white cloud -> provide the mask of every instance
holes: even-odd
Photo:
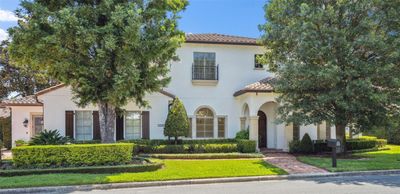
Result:
[[[8,37],[8,33],[4,30],[0,28],[0,42],[7,39]]]
[[[13,12],[6,10],[1,10],[0,8],[0,22],[18,21],[18,17],[16,17],[16,16]]]

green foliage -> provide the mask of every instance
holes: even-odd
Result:
[[[13,159],[14,165],[19,168],[34,168],[57,167],[89,166],[108,165],[126,164],[131,161],[133,149],[134,145],[129,143],[120,143],[116,144],[97,144],[65,145],[55,145],[33,146],[25,146],[17,147],[12,149]]]
[[[56,173],[88,173],[93,174],[116,173],[127,173],[148,172],[155,171],[163,167],[163,163],[157,162],[158,163],[144,164],[132,164],[126,165],[104,166],[91,166],[77,167],[57,168],[35,169],[28,169],[8,170],[4,170],[0,171],[0,176],[5,177],[17,176],[28,175],[49,174]]]
[[[272,0],[265,7],[267,23],[260,28],[266,33],[261,39],[267,49],[264,57],[266,62],[279,78],[274,85],[276,92],[281,94],[278,99],[280,105],[278,109],[280,120],[304,124],[310,124],[328,121],[333,124],[342,132],[336,135],[340,140],[344,139],[344,127],[349,124],[353,124],[362,129],[380,123],[387,115],[397,111],[399,105],[400,85],[398,79],[400,75],[399,55],[400,41],[400,25],[398,20],[394,19],[400,15],[400,4],[395,1],[312,1],[298,0],[294,1]]]
[[[3,118],[0,117],[0,126],[2,134],[2,139],[4,147],[8,149],[11,149],[12,145],[11,132],[11,117]]]
[[[256,152],[256,142],[252,140],[238,140],[237,147],[239,152],[244,153],[252,153]]]
[[[65,137],[61,136],[58,130],[47,130],[45,129],[35,136],[33,137],[29,143],[31,145],[60,145],[68,143],[72,142],[71,141],[68,137]]]
[[[171,106],[169,110],[167,118],[165,122],[164,132],[164,136],[170,137],[174,137],[175,139],[175,144],[177,144],[178,137],[183,137],[188,136],[189,132],[189,122],[185,108],[182,102],[177,98],[176,97],[173,101]]]
[[[9,58],[8,50],[7,46],[10,42],[4,41],[0,43],[0,99],[8,97],[11,93],[16,93],[22,96],[32,95],[36,92],[56,84],[56,82],[50,79],[44,71],[34,70],[30,68],[25,64],[18,67],[13,66]]]
[[[352,151],[352,152],[360,150],[370,150],[374,149],[378,150],[385,147],[387,144],[387,140],[383,139],[377,139],[377,137],[371,136],[361,136],[363,137],[352,139],[350,139],[346,141],[346,149]],[[331,152],[331,148],[328,147],[327,144],[326,140],[316,140],[313,142],[314,146],[314,152],[316,153],[327,152]]]
[[[293,140],[289,142],[289,152],[292,153],[300,153],[301,151],[300,146],[301,144],[299,140]]]
[[[178,13],[186,8],[187,0],[151,1],[121,1],[117,0],[97,1],[74,1],[74,3],[66,3],[62,1],[23,1],[17,15],[21,19],[17,26],[9,29],[12,41],[9,49],[11,59],[18,65],[29,64],[31,68],[44,70],[61,82],[71,86],[75,97],[79,105],[83,106],[93,103],[107,103],[118,108],[126,104],[129,100],[134,99],[140,105],[147,105],[143,98],[145,94],[158,91],[171,80],[167,77],[169,61],[176,59],[175,51],[184,40],[184,33],[177,29]]]
[[[305,133],[301,141],[300,142],[300,152],[305,154],[309,154],[313,152],[313,143],[308,133]]]
[[[136,145],[137,147],[135,151],[137,153],[226,153],[237,152],[238,148],[236,143],[226,143],[224,144],[193,144],[171,145],[139,145],[141,144]]]
[[[346,142],[346,148],[349,150],[358,150],[376,148],[381,148],[387,145],[387,141],[383,139],[351,139]]]
[[[231,159],[250,158],[261,158],[265,157],[261,154],[251,153],[201,153],[199,154],[194,153],[190,154],[156,154],[142,155],[145,157],[157,158],[162,159]]]
[[[237,143],[237,140],[235,139],[185,139],[181,141],[183,145],[184,144],[212,144],[231,143]],[[167,145],[172,144],[175,142],[163,139],[150,139],[152,140],[144,139],[136,139],[134,140],[120,140],[119,142],[127,143],[131,143],[143,145]]]
[[[17,140],[16,139],[15,143],[17,147],[21,146],[25,146],[30,144],[26,141],[21,139]]]
[[[241,130],[237,132],[235,138],[235,139],[239,139],[248,140],[249,138],[249,130]]]

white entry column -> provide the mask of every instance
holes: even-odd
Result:
[[[250,116],[249,119],[249,138],[250,140],[254,140],[256,143],[256,150],[259,150],[258,145],[258,118],[260,117],[256,116]]]

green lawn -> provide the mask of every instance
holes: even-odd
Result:
[[[328,170],[333,172],[350,171],[355,171],[378,170],[400,169],[400,146],[396,145],[387,145],[391,150],[378,151],[362,153],[353,154],[353,156],[358,157],[357,159],[338,159],[337,164],[337,168],[331,168],[331,158],[326,157],[322,158],[321,157],[303,156],[298,157],[299,160],[305,163],[320,167]]]
[[[242,159],[240,160],[164,160],[165,166],[164,168],[153,172],[129,173],[107,174],[57,174],[35,175],[8,177],[0,177],[0,188],[24,187],[45,186],[67,185],[90,184],[142,181],[154,181],[167,180],[190,179],[201,178],[224,177],[246,176],[275,175],[286,174],[286,172],[278,168],[266,163],[260,159]]]

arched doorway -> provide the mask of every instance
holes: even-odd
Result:
[[[258,142],[259,148],[265,148],[267,144],[267,119],[266,114],[262,111],[258,111],[257,115],[258,117]]]

